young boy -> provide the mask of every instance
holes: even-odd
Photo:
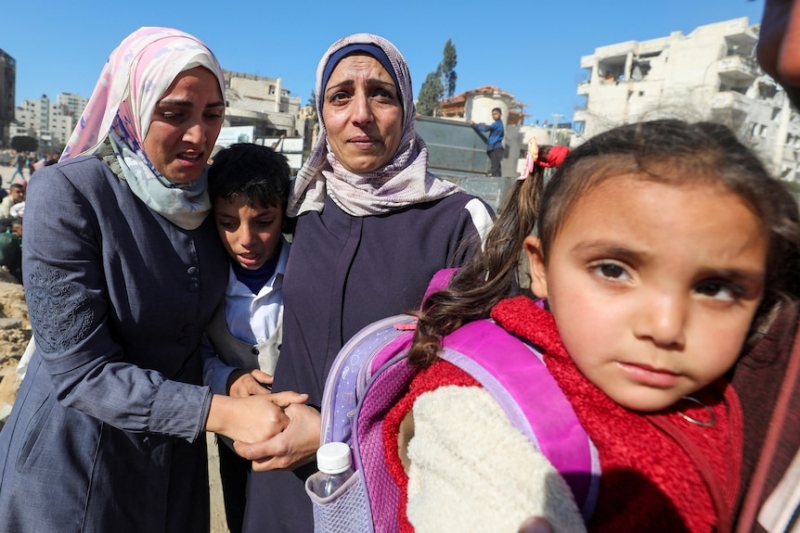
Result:
[[[204,378],[212,393],[239,396],[268,393],[279,352],[283,312],[282,281],[290,246],[282,237],[290,183],[290,169],[284,156],[276,153],[270,148],[242,142],[220,151],[215,157],[208,174],[209,192],[218,231],[223,244],[231,259],[231,267],[224,300],[207,328],[207,335],[216,357],[210,353],[210,347],[206,346]],[[244,511],[246,485],[251,463],[235,454],[229,440],[218,437],[220,468],[227,519],[231,533],[241,532]]]
[[[22,239],[23,232],[22,225],[22,218],[11,218],[7,229],[0,234],[0,266],[4,266],[20,285],[23,281],[21,268]],[[0,222],[5,223],[9,219],[5,219]]]
[[[0,203],[0,218],[7,218],[11,216],[11,208],[15,205],[25,201],[25,186],[23,183],[15,182],[10,185],[8,195]]]

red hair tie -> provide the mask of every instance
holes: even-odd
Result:
[[[535,167],[548,168],[557,167],[561,165],[569,153],[569,148],[562,146],[552,146],[549,151],[545,161],[539,160],[539,149],[535,139],[532,137],[529,142],[526,164],[522,174],[516,179],[520,181],[524,180],[534,171]]]
[[[534,165],[546,168],[557,167],[561,165],[569,153],[569,149],[564,146],[553,146],[548,153],[546,161],[537,160]]]

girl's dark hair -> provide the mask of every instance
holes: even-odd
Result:
[[[770,238],[764,294],[751,331],[759,330],[772,308],[782,300],[800,297],[800,219],[797,202],[779,180],[772,178],[752,151],[738,141],[732,131],[722,125],[706,122],[692,124],[677,120],[658,120],[621,126],[595,136],[573,150],[545,186],[541,169],[513,188],[487,238],[483,252],[477,254],[455,275],[447,289],[433,294],[423,303],[409,359],[414,365],[427,366],[436,360],[441,338],[469,321],[487,317],[496,303],[518,292],[517,271],[524,240],[536,227],[545,263],[553,242],[575,202],[586,192],[608,178],[624,175],[680,186],[701,183],[716,184],[740,197],[761,221]]]
[[[289,196],[291,171],[285,156],[267,147],[249,143],[237,143],[218,152],[214,157],[208,173],[208,190],[212,203],[219,198],[229,201],[239,198],[245,198],[251,208],[257,200],[264,208],[281,205],[285,211]]]

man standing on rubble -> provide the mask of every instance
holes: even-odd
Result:
[[[501,164],[504,154],[504,127],[501,119],[502,115],[501,109],[497,107],[492,110],[493,123],[489,125],[477,124],[470,119],[469,123],[475,130],[482,132],[489,132],[489,136],[487,142],[487,154],[490,160],[490,177],[501,177]]]

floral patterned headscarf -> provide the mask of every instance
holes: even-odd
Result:
[[[99,78],[93,93],[60,159],[64,161],[82,155],[96,153],[108,138],[125,179],[134,193],[152,209],[183,229],[196,229],[210,210],[210,201],[207,194],[205,173],[195,182],[179,186],[171,183],[154,168],[143,148],[143,142],[148,132],[153,112],[158,101],[180,73],[198,67],[204,67],[216,76],[222,96],[225,91],[224,73],[215,57],[203,42],[188,34],[171,28],[143,27],[129,35],[111,54]]]

